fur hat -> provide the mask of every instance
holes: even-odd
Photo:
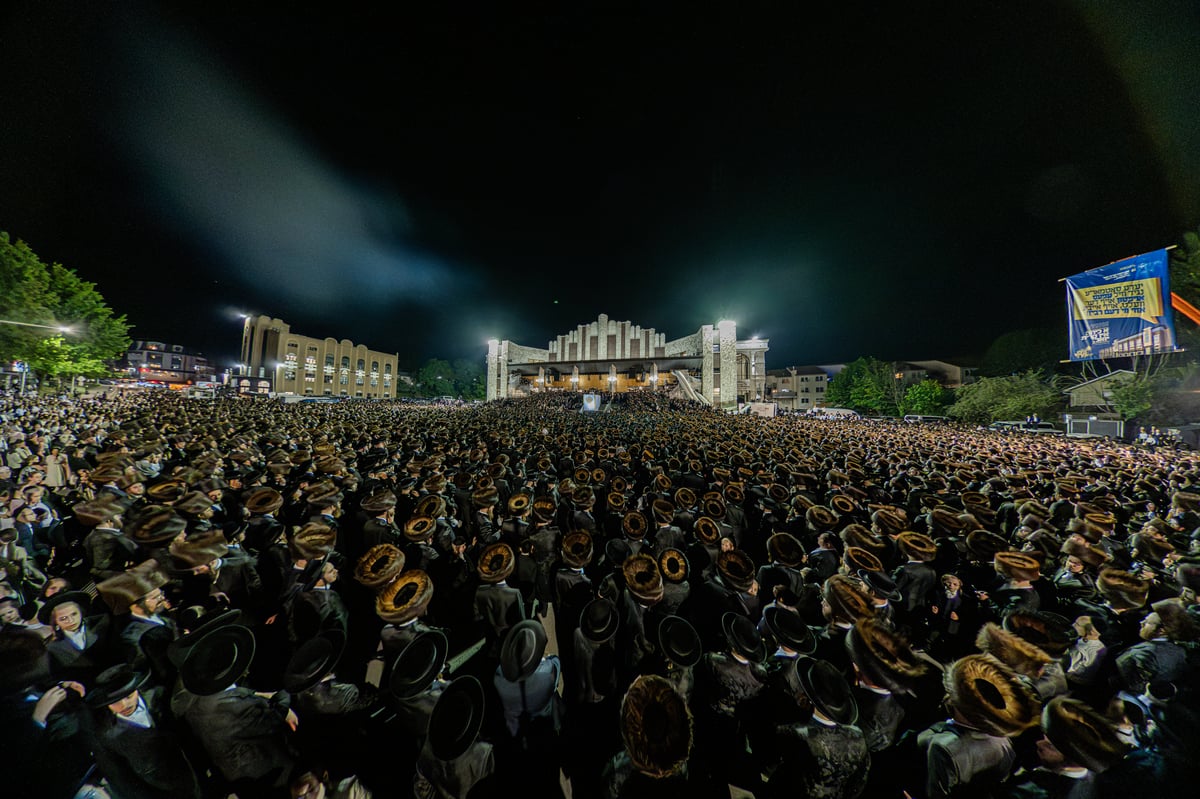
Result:
[[[133,519],[129,520],[125,528],[125,533],[133,540],[141,544],[161,543],[173,539],[186,529],[186,520],[169,507],[158,505],[150,505],[142,509]]]
[[[1043,710],[1041,721],[1044,733],[1070,764],[1086,767],[1093,772],[1102,773],[1122,759],[1128,751],[1128,747],[1117,735],[1116,731],[1107,719],[1082,701],[1059,696],[1050,700]]]
[[[1063,543],[1060,550],[1062,554],[1079,558],[1085,565],[1097,569],[1109,559],[1108,553],[1101,548],[1069,536]]]
[[[388,489],[385,489],[376,491],[362,500],[359,507],[365,512],[369,514],[382,514],[396,506],[397,502],[397,498],[394,492]]]
[[[751,588],[755,578],[755,566],[751,558],[743,551],[736,549],[720,552],[717,557],[717,569],[723,581],[730,587],[739,591],[747,591]]]
[[[717,522],[709,517],[705,516],[701,516],[696,519],[693,526],[693,531],[698,540],[706,544],[714,544],[718,542],[721,537],[721,529]]]
[[[188,517],[195,518],[212,509],[214,502],[202,491],[196,490],[186,494],[177,501],[172,507],[179,513]]]
[[[1107,600],[1114,610],[1129,610],[1142,607],[1146,604],[1151,582],[1129,572],[1111,568],[1100,570],[1096,585],[1099,592]]]
[[[583,568],[592,562],[594,552],[592,535],[585,531],[576,531],[563,537],[561,548],[564,564],[571,568]]]
[[[641,553],[628,557],[622,565],[622,571],[627,586],[632,595],[641,602],[652,604],[661,600],[664,592],[663,581],[655,558],[647,553]]]
[[[325,524],[317,522],[308,522],[296,531],[288,541],[288,548],[294,560],[312,560],[321,558],[333,551],[337,538],[337,530]]]
[[[72,508],[72,513],[82,526],[95,527],[122,514],[126,507],[113,495],[107,492],[97,495],[95,499],[76,504]]]
[[[477,566],[477,571],[481,582],[489,584],[497,584],[505,580],[513,571],[515,567],[515,554],[509,543],[497,542],[487,546],[480,555]]]
[[[1049,654],[1013,633],[1006,631],[996,624],[989,622],[980,629],[976,639],[976,646],[982,652],[993,656],[1010,667],[1017,673],[1035,680],[1041,669],[1053,660]]]
[[[913,532],[903,532],[896,539],[897,546],[905,556],[912,560],[926,562],[932,561],[936,558],[937,552],[936,543],[928,536]]]
[[[621,707],[621,732],[625,748],[634,767],[644,775],[659,779],[679,774],[685,766],[691,754],[693,739],[693,718],[687,704],[667,679],[654,675],[643,675],[635,679],[624,696]]]
[[[625,513],[622,519],[622,529],[626,537],[635,540],[640,540],[645,537],[648,530],[648,524],[644,515],[637,511],[630,511]]]
[[[1078,636],[1070,620],[1057,614],[1041,611],[1012,611],[1003,617],[1003,628],[1042,650],[1052,657],[1057,658],[1063,656]]]
[[[974,530],[966,536],[966,546],[973,558],[981,562],[993,562],[996,553],[1008,550],[1010,545],[1004,538],[994,533],[983,530]]]
[[[430,537],[437,528],[437,522],[433,517],[425,515],[414,515],[405,524],[403,532],[405,536],[409,541],[416,542],[424,541]]]
[[[406,560],[405,553],[393,544],[383,543],[372,547],[357,561],[354,578],[367,588],[377,591],[385,587],[403,571]]]
[[[995,570],[1003,576],[1011,580],[1022,581],[1033,581],[1040,578],[1040,565],[1037,559],[1026,553],[1018,551],[1003,551],[995,553],[993,561]]]
[[[251,514],[266,514],[273,513],[283,505],[283,498],[279,491],[266,486],[252,489],[245,498],[244,506]]]
[[[651,506],[655,524],[669,524],[673,519],[675,512],[675,506],[669,501],[660,498],[653,501]]]
[[[229,551],[224,534],[219,530],[213,530],[209,532],[196,534],[182,540],[173,540],[169,546],[169,553],[176,563],[186,570],[206,565],[223,556]]]
[[[874,615],[874,603],[870,596],[860,588],[856,581],[844,575],[836,574],[828,578],[823,586],[822,597],[829,606],[833,621],[854,623],[860,618]]]
[[[169,578],[159,567],[158,561],[148,560],[138,566],[102,581],[96,587],[99,594],[115,615],[127,614],[131,606],[155,590],[167,584]]]
[[[879,558],[868,550],[855,546],[847,546],[843,555],[843,562],[852,574],[860,570],[871,572],[883,571],[883,565]]]
[[[840,536],[844,544],[864,549],[879,557],[885,555],[888,544],[861,524],[849,524],[841,531]]]
[[[1000,737],[1012,737],[1038,724],[1041,708],[1037,696],[1027,684],[1019,680],[1011,669],[991,655],[977,654],[962,658],[950,665],[944,673],[944,683],[949,702],[968,723],[988,734]]]
[[[907,525],[906,515],[901,509],[888,506],[884,506],[876,509],[871,517],[873,525],[878,528],[881,533],[889,535],[895,535],[902,532]]]
[[[145,496],[156,503],[170,503],[180,499],[188,492],[187,483],[182,480],[172,478],[160,481],[146,488]]]
[[[800,541],[790,534],[785,532],[780,532],[770,536],[767,541],[767,551],[772,560],[792,568],[799,568],[804,563],[805,551]]]
[[[475,508],[483,508],[496,505],[500,500],[499,490],[494,486],[476,489],[471,496],[472,503]]]
[[[554,520],[557,510],[557,506],[553,497],[549,495],[541,495],[533,499],[533,513],[536,520],[543,522],[549,522]]]
[[[819,531],[826,531],[832,529],[837,523],[837,516],[829,507],[822,505],[814,505],[805,511],[805,517],[808,523],[815,529]]]
[[[434,589],[433,581],[425,571],[413,569],[401,573],[398,577],[382,589],[376,597],[376,613],[386,623],[401,624],[420,617],[426,610],[432,598]]]
[[[917,657],[906,641],[875,618],[865,617],[859,619],[847,633],[845,643],[852,661],[857,665],[860,672],[873,684],[898,693],[910,694],[917,680],[926,674],[929,668],[927,662]]]
[[[666,581],[673,583],[681,583],[687,580],[689,572],[689,563],[685,554],[677,548],[665,548],[658,556],[660,571]]]

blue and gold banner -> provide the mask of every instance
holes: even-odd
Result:
[[[1176,349],[1170,294],[1166,249],[1162,249],[1122,260],[1066,278],[1071,361],[1081,361],[1171,352]]]

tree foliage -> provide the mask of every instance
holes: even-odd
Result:
[[[1140,416],[1148,411],[1153,407],[1156,390],[1155,381],[1143,375],[1137,375],[1131,378],[1113,383],[1111,390],[1110,403],[1114,411],[1119,414],[1122,419],[1128,421]]]
[[[925,379],[919,383],[909,386],[904,395],[900,409],[902,414],[940,415],[946,406],[946,390],[934,379]]]
[[[69,375],[102,376],[109,371],[104,362],[122,355],[130,344],[129,327],[124,316],[115,315],[93,283],[84,281],[72,270],[58,263],[44,264],[22,240],[12,241],[7,233],[0,231],[0,314],[6,319],[29,324],[69,328],[69,333],[57,335],[43,327],[0,324],[0,360],[23,360],[38,375],[51,378]]]
[[[1029,370],[1020,374],[1003,377],[984,377],[957,390],[954,404],[947,409],[947,415],[962,421],[984,423],[1000,420],[1021,420],[1034,413],[1044,419],[1054,417],[1064,401],[1057,379],[1045,379],[1040,371]]]
[[[1065,331],[1046,328],[1032,328],[1012,331],[999,336],[989,347],[982,360],[979,371],[980,376],[996,377],[1015,374],[1031,370],[1042,370],[1046,373],[1053,372],[1066,350]]]
[[[826,401],[829,406],[848,408],[871,415],[893,415],[897,412],[899,403],[897,395],[899,390],[891,364],[866,356],[853,361],[831,380],[826,391]]]
[[[449,396],[466,400],[481,399],[485,396],[485,383],[482,364],[468,359],[456,359],[453,363],[443,359],[431,359],[418,369],[414,377],[416,383],[411,393],[416,396],[425,397]]]

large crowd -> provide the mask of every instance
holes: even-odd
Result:
[[[289,406],[261,399],[188,400],[166,390],[112,398],[0,397],[0,668],[5,796],[224,797],[730,796],[731,787],[758,797],[1103,797],[1187,791],[1200,774],[1200,702],[1197,698],[1200,462],[1189,454],[1096,441],[850,420],[743,417],[652,395],[624,395],[600,413],[582,414],[575,395],[550,395],[453,408],[358,402]]]

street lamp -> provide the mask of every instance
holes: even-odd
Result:
[[[0,319],[0,323],[17,326],[38,328],[52,330],[62,334],[72,334],[76,332],[71,326],[51,325],[25,322],[14,320]],[[26,387],[26,376],[28,371],[28,367],[26,363],[22,361],[20,394],[24,395]],[[74,392],[74,377],[72,383],[72,395]]]

